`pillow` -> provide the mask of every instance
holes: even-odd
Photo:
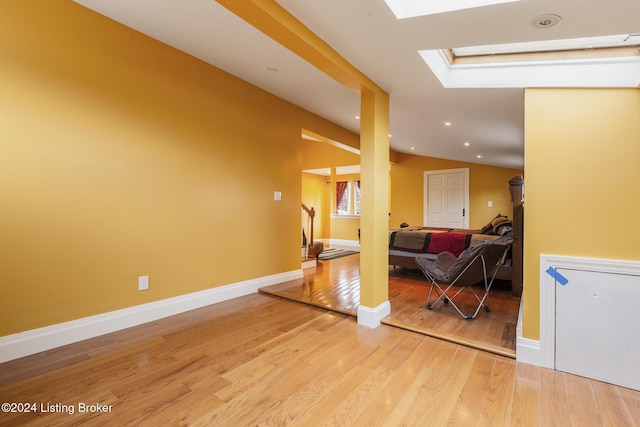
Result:
[[[483,234],[496,234],[494,233],[493,232],[494,225],[493,222],[501,218],[505,218],[506,219],[507,217],[500,214],[500,212],[497,216],[492,219],[489,223],[482,227],[480,233]]]
[[[504,222],[509,221],[507,217],[505,216],[500,216],[495,218],[494,218],[491,223],[494,229],[499,225]]]
[[[513,229],[511,221],[504,221],[496,226],[494,229],[495,234],[501,236],[505,235],[507,233],[512,232]]]

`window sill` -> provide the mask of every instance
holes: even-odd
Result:
[[[360,217],[360,215],[351,215],[335,214],[331,214],[330,218],[342,218],[359,219]]]

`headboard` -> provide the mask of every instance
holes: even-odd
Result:
[[[513,204],[513,234],[515,239],[512,245],[512,294],[516,296],[521,296],[523,284],[523,243],[524,197],[524,179],[522,174],[516,176],[509,181],[512,204]]]

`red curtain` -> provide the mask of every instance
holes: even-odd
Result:
[[[336,210],[342,200],[343,197],[348,185],[348,181],[339,181],[341,182],[336,182]]]

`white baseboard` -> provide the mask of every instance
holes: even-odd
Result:
[[[525,363],[537,366],[543,366],[541,359],[540,342],[538,341],[525,338],[519,336],[516,340],[516,360],[519,362]]]
[[[315,258],[311,259],[310,259],[302,261],[301,264],[303,270],[304,270],[317,267],[317,259]]]
[[[267,286],[303,277],[302,269],[249,280],[144,304],[45,327],[6,336],[0,338],[0,363],[48,350],[156,320],[256,292],[260,287]]]
[[[329,239],[329,246],[333,248],[338,248],[343,249],[360,251],[360,243],[356,240],[333,239]]]
[[[537,366],[541,366],[541,359],[540,342],[523,337],[522,330],[523,299],[521,297],[516,330],[516,360],[519,362],[525,363]]]
[[[357,312],[357,323],[366,326],[370,328],[376,328],[381,324],[381,320],[390,315],[390,301],[386,301],[375,308],[366,307],[359,305]]]

